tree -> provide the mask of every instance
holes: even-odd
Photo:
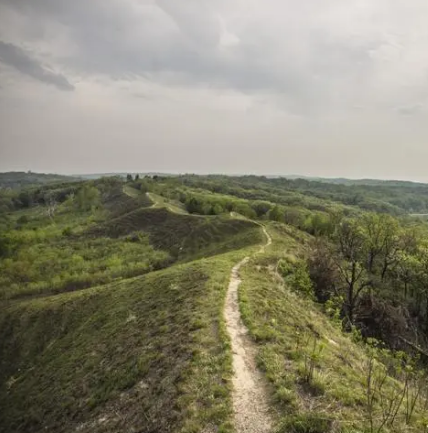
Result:
[[[418,290],[416,294],[418,305],[421,301],[423,299],[425,303],[425,322],[424,326],[426,334],[428,335],[428,245],[422,245],[418,251],[417,258],[418,260],[417,265],[416,278],[418,285]]]
[[[22,207],[30,207],[33,203],[33,198],[31,194],[27,191],[23,191],[19,194],[18,198],[20,202]]]
[[[43,198],[45,204],[47,209],[47,214],[52,220],[54,216],[58,205],[55,195],[52,193],[46,193]]]
[[[302,226],[304,222],[304,216],[298,209],[288,208],[287,208],[284,213],[284,219],[285,223],[293,226],[298,228]]]
[[[87,211],[92,209],[96,207],[100,204],[100,192],[96,187],[88,185],[84,185],[78,192],[76,196],[76,202],[79,209],[83,211]]]
[[[305,223],[305,230],[312,234],[316,236],[330,235],[334,232],[334,227],[329,216],[330,215],[319,214],[321,213],[316,213],[311,215]]]
[[[328,301],[332,294],[338,291],[336,289],[338,277],[337,267],[335,266],[335,262],[332,257],[331,251],[327,243],[321,238],[316,238],[312,244],[308,262],[308,271],[313,284],[314,293],[318,301],[323,303]]]
[[[186,208],[189,213],[200,213],[201,209],[201,206],[197,199],[194,197],[190,197],[186,202]]]
[[[140,177],[139,174],[136,174],[135,177],[135,181],[139,181]]]
[[[12,243],[10,237],[5,233],[0,233],[0,258],[6,256],[11,252],[12,248]]]
[[[337,253],[333,257],[344,287],[345,294],[343,307],[345,315],[350,325],[354,323],[354,312],[360,301],[363,290],[367,288],[371,283],[367,276],[365,265],[364,267],[366,257],[365,250],[365,237],[362,228],[356,219],[344,219],[338,226],[334,237],[335,237],[338,247]]]
[[[398,282],[402,285],[405,299],[408,297],[409,288],[415,281],[420,263],[415,255],[410,254],[405,251],[399,251],[397,254],[397,262],[393,274],[397,282]]]
[[[254,218],[256,217],[256,213],[250,205],[246,203],[242,202],[237,202],[237,203],[233,205],[233,210],[238,213],[249,218]]]
[[[361,220],[365,239],[365,245],[367,257],[366,267],[369,274],[373,277],[377,265],[381,270],[381,276],[383,281],[389,268],[395,260],[398,249],[398,222],[391,216],[384,214],[366,213]]]
[[[212,206],[212,213],[215,215],[219,215],[223,213],[224,211],[223,207],[218,203],[217,203]]]
[[[284,217],[284,214],[280,207],[277,205],[276,205],[269,211],[268,216],[269,220],[275,221],[280,222],[278,221],[283,221]]]
[[[133,178],[131,174],[127,174],[126,179],[127,182],[132,182],[133,180]]]
[[[260,218],[266,215],[270,210],[272,206],[271,203],[263,201],[257,201],[252,204],[252,207],[256,213],[257,217]]]

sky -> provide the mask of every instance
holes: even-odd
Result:
[[[329,177],[404,179],[428,182],[428,25],[428,1],[421,0],[129,0],[0,0],[0,171],[23,170],[72,174],[106,172],[168,172],[244,174],[294,174]]]

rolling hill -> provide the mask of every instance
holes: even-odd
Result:
[[[25,207],[16,201],[13,209],[4,212],[0,235],[0,433],[76,432],[207,433],[243,433],[249,424],[269,433],[312,433],[425,432],[428,392],[425,368],[424,308],[414,309],[417,295],[424,306],[419,284],[424,281],[424,221],[363,212],[361,208],[332,207],[331,201],[311,197],[299,207],[284,204],[290,197],[275,180],[271,190],[264,179],[242,179],[239,189],[227,183],[218,192],[219,178],[188,178],[124,182],[118,179],[101,179],[79,182],[74,186],[54,184],[43,190],[59,198],[53,213],[49,202]],[[346,308],[346,280],[340,278],[354,264],[363,280],[353,281],[361,294],[350,324]],[[302,219],[289,219],[289,212],[300,210]],[[373,255],[371,267],[366,259],[369,253]],[[259,396],[254,407],[251,395]],[[282,196],[282,204],[273,200]]]

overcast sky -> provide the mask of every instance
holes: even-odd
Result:
[[[71,173],[123,171],[141,171],[281,174],[410,179],[428,182],[428,2],[424,0],[40,0],[0,0],[0,170],[26,170]]]

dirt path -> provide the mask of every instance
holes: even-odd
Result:
[[[224,313],[228,332],[230,336],[233,355],[233,367],[234,371],[233,382],[233,397],[234,421],[236,433],[269,433],[272,428],[272,422],[269,412],[263,377],[257,368],[255,360],[256,349],[248,334],[248,330],[243,323],[240,314],[238,300],[238,288],[241,282],[238,269],[250,259],[247,257],[233,267],[228,288]],[[263,252],[265,248],[271,244],[271,238],[264,227],[262,227],[267,240],[265,245],[258,252]]]

